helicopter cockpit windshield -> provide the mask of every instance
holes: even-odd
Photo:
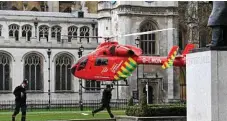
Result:
[[[78,71],[84,69],[86,66],[88,59],[87,55],[86,57],[82,58],[82,62],[81,60],[78,68]]]

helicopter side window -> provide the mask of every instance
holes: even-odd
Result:
[[[102,58],[97,58],[95,64],[95,66],[99,66],[108,65],[108,59]]]
[[[78,71],[84,69],[86,66],[88,59],[87,57],[85,60],[84,58],[83,62],[82,60],[79,66]]]
[[[116,46],[114,44],[109,50],[112,55],[115,55],[115,50]]]

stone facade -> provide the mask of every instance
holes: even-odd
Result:
[[[104,1],[98,3],[98,13],[99,17],[98,20],[99,36],[111,36],[109,35],[117,36],[115,39],[122,44],[128,44],[135,45],[135,40],[137,36],[133,36],[125,37],[121,35],[139,32],[145,29],[141,28],[144,24],[149,23],[152,27],[144,31],[159,29],[174,28],[178,28],[178,17],[177,19],[178,11],[177,13],[178,2],[164,2],[156,1],[152,2],[138,1],[118,1],[114,3],[108,2],[102,2]],[[149,85],[155,90],[159,87],[161,87],[159,91],[153,95],[157,99],[154,99],[156,103],[166,102],[169,99],[179,98],[179,91],[178,94],[174,94],[174,73],[173,68],[166,70],[162,70],[160,66],[156,66],[148,65],[144,66],[139,64],[139,78],[148,78],[151,82],[152,80],[156,73],[163,79],[157,83],[154,79]],[[155,46],[154,44],[155,49],[155,53],[149,55],[167,56],[168,52],[172,46],[178,44],[177,41],[178,40],[177,29],[172,31],[165,31],[157,33],[154,36]],[[132,94],[132,90],[137,90],[137,85],[136,80],[137,72],[134,72],[132,76],[128,78],[129,83],[130,87],[120,87],[121,93],[121,98],[125,97],[129,98]],[[140,92],[142,91],[145,85],[139,82],[140,88]],[[141,38],[141,42],[147,40]],[[102,41],[101,39],[98,41]]]
[[[124,37],[120,35],[133,33],[143,31],[147,31],[156,29],[177,28],[178,21],[177,17],[178,13],[177,12],[178,2],[171,1],[167,2],[153,1],[155,2],[135,1],[128,1],[106,2],[102,1],[98,2],[84,2],[86,1],[69,3],[69,1],[62,2],[54,1],[50,1],[46,2],[34,2],[34,4],[22,2],[18,2],[18,7],[15,1],[7,3],[5,9],[0,11],[1,34],[0,39],[1,54],[6,54],[10,61],[10,75],[9,82],[11,86],[7,91],[3,91],[0,95],[0,100],[13,100],[12,90],[18,85],[19,85],[24,77],[25,63],[26,57],[30,54],[36,54],[42,61],[42,91],[33,91],[27,95],[29,99],[48,99],[48,60],[47,49],[50,48],[52,52],[50,57],[51,63],[50,67],[51,71],[50,83],[51,85],[51,98],[60,100],[71,99],[79,100],[78,89],[79,91],[78,79],[73,77],[70,91],[56,91],[56,59],[62,55],[68,55],[74,64],[78,59],[78,49],[82,44],[85,48],[84,54],[91,52],[102,40],[91,39],[88,40],[84,39],[75,38],[70,41],[68,39],[69,31],[73,31],[77,36],[82,34],[80,32],[87,32],[87,35],[112,36],[118,35],[115,39],[122,44],[129,44],[134,45],[137,36]],[[170,99],[179,98],[179,91],[173,91],[179,85],[177,79],[175,77],[173,68],[166,70],[162,70],[160,66],[146,65],[139,65],[139,78],[146,78],[151,81],[149,84],[153,89],[153,103],[157,103],[166,102]],[[176,30],[170,31],[159,32],[152,36],[152,42],[154,39],[154,52],[147,55],[166,56],[173,45],[176,45],[178,40],[177,29]],[[137,72],[135,71],[132,76],[128,78],[129,87],[120,87],[116,90],[113,91],[113,99],[117,98],[122,99],[129,98],[136,89]],[[100,91],[90,92],[83,90],[83,100],[100,99],[101,95]],[[81,11],[84,11],[84,17],[79,17],[77,13]],[[13,6],[22,11],[14,11],[10,10]],[[141,42],[146,41],[144,36],[140,36]],[[145,85],[141,83],[139,89],[143,90]],[[157,73],[160,80],[154,79]],[[147,24],[150,28],[144,28]],[[69,29],[69,27],[74,27],[74,29]],[[95,25],[93,29],[92,23]],[[152,49],[150,45],[148,48]],[[59,31],[61,36],[58,35]],[[86,86],[85,82],[82,83]],[[148,49],[150,53],[152,51]]]
[[[15,100],[12,92],[16,86],[20,85],[24,78],[28,78],[30,85],[28,92],[28,100],[48,100],[48,95],[49,85],[48,81],[49,77],[48,75],[49,59],[46,51],[51,48],[50,63],[50,84],[51,100],[79,100],[79,84],[78,79],[71,75],[71,71],[67,69],[78,60],[78,49],[82,44],[85,49],[82,55],[87,54],[96,48],[98,44],[96,39],[89,38],[89,41],[85,38],[80,39],[75,37],[76,38],[69,39],[70,35],[85,36],[92,36],[97,33],[97,14],[89,13],[87,11],[81,19],[76,13],[62,13],[55,10],[57,4],[48,2],[53,11],[49,12],[25,11],[0,10],[0,22],[1,32],[0,41],[1,75],[2,75],[0,91],[0,101],[5,100]],[[83,90],[83,100],[95,100],[101,98],[100,91],[92,91]],[[60,80],[65,80],[57,84],[58,74],[59,74],[70,74],[70,76],[67,75],[66,80],[64,75],[60,76]],[[62,70],[59,72],[57,69],[59,65]],[[70,80],[70,84],[66,86],[64,83],[69,83]],[[62,72],[64,68],[67,72]],[[83,85],[85,85],[85,81],[83,81]],[[62,66],[62,64],[66,66]]]

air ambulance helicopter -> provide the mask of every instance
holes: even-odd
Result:
[[[131,45],[122,45],[115,41],[109,40],[115,37],[100,37],[98,38],[103,38],[106,40],[98,46],[94,51],[80,58],[76,64],[72,66],[71,71],[71,72],[75,77],[80,78],[86,80],[107,81],[111,81],[126,80],[137,67],[138,64],[143,64],[162,65],[161,67],[164,69],[170,68],[168,67],[173,66],[177,66],[184,67],[186,64],[186,54],[195,47],[194,46],[193,44],[187,44],[184,50],[181,55],[177,55],[178,50],[179,46],[173,46],[170,51],[167,57],[151,56],[142,56],[142,49]],[[155,33],[156,32],[170,30],[174,28],[169,28],[167,29],[157,30],[138,33],[128,34],[122,36],[131,36],[147,34]]]

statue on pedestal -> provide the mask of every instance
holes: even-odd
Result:
[[[214,1],[212,2],[213,6],[212,11],[210,16],[209,17],[208,22],[208,26],[212,28],[212,38],[211,43],[207,46],[214,47],[227,46],[227,1]]]

